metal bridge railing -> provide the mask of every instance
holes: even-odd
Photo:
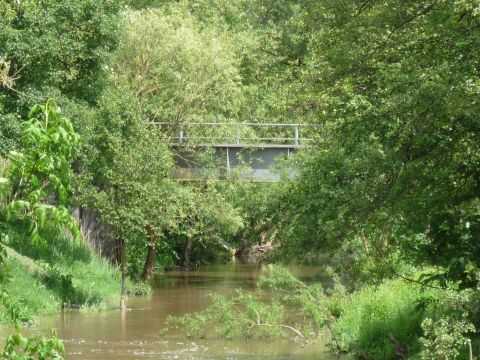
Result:
[[[171,137],[179,144],[184,144],[192,142],[198,145],[199,142],[204,145],[207,143],[211,145],[250,145],[254,144],[259,145],[259,142],[269,142],[263,145],[284,145],[301,146],[313,141],[313,138],[307,137],[301,137],[300,130],[315,127],[311,125],[294,123],[289,124],[283,123],[223,123],[205,122],[187,123],[180,125],[174,125],[164,122],[152,122],[151,124],[161,127],[172,127],[179,135]],[[246,128],[256,128],[254,127],[288,128],[289,132],[291,131],[292,136],[272,136],[246,137],[242,136],[242,131]],[[235,135],[221,136],[204,136],[194,135],[190,136],[189,132],[192,128],[203,129],[218,129],[223,128],[230,131],[234,130]]]

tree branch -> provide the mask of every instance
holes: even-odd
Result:
[[[436,4],[437,4],[438,0],[434,0],[433,2],[414,15],[404,21],[394,28],[385,41],[381,47],[385,47],[395,33],[402,28],[418,18],[426,14],[432,10]]]
[[[306,344],[310,344],[307,338],[298,330],[290,326],[283,324],[267,324],[255,323],[247,330],[247,335],[250,333],[253,328],[258,327],[275,327],[284,328],[289,330],[296,334],[297,336],[301,337]]]

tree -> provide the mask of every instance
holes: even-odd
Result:
[[[162,189],[171,165],[171,155],[166,145],[159,140],[159,135],[155,128],[146,126],[140,107],[134,95],[125,88],[121,88],[105,93],[99,104],[100,108],[90,120],[86,142],[87,146],[82,160],[83,172],[77,195],[82,205],[96,210],[99,214],[100,220],[109,226],[111,234],[117,242],[120,250],[119,256],[122,273],[122,286],[121,309],[125,311],[127,270],[126,255],[128,240],[141,239],[146,243],[146,239],[157,235],[158,229],[162,227],[164,219],[155,210],[161,213]]]
[[[239,87],[240,79],[236,66],[232,43],[220,32],[212,28],[202,29],[193,17],[175,11],[168,13],[161,10],[150,10],[146,11],[133,11],[126,14],[123,22],[124,30],[119,47],[112,62],[112,76],[128,84],[144,107],[145,121],[166,122],[176,129],[184,122],[216,120],[220,121],[235,114],[239,103]]]
[[[230,250],[231,246],[228,242],[228,238],[235,235],[243,226],[243,220],[235,209],[227,201],[220,191],[210,184],[206,183],[205,185],[198,187],[190,186],[186,188],[186,194],[184,206],[184,210],[185,218],[180,223],[176,234],[172,234],[178,238],[184,247],[183,260],[182,264],[185,269],[190,269],[192,264],[192,254],[195,246],[209,249],[212,254],[215,248],[221,248]]]
[[[2,0],[0,4],[0,118],[2,125],[0,129],[0,151],[4,156],[8,151],[19,147],[21,119],[26,117],[31,106],[36,103],[43,102],[50,98],[55,98],[69,116],[82,112],[95,103],[102,90],[105,78],[103,68],[110,53],[115,49],[118,37],[118,14],[123,5],[122,1],[101,0],[36,1],[24,1]],[[75,117],[75,121],[81,121],[85,116]]]
[[[302,85],[307,91],[296,100],[311,99],[319,134],[315,152],[305,156],[298,180],[292,185],[295,198],[289,198],[288,208],[293,220],[287,227],[290,239],[300,238],[304,246],[311,249],[338,249],[345,242],[364,241],[364,249],[376,249],[381,252],[400,250],[407,261],[438,266],[433,278],[441,281],[452,280],[465,287],[477,287],[480,257],[475,244],[479,237],[479,144],[476,138],[480,128],[478,117],[478,58],[475,51],[480,42],[477,9],[473,2],[423,1],[400,3],[386,0],[377,2],[366,1],[361,3],[330,1],[319,2],[315,13],[308,14],[312,29],[306,68],[302,76]]]

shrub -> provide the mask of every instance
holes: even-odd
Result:
[[[423,299],[432,295],[430,290],[426,293],[422,291],[421,286],[401,280],[388,280],[377,286],[367,286],[352,294],[349,301],[345,303],[340,316],[333,326],[333,330],[343,350],[352,351],[358,354],[362,353],[371,358],[378,359],[393,359],[418,352],[420,345],[418,340],[422,333],[421,324],[425,313],[428,309],[420,305]]]
[[[470,341],[465,334],[475,331],[473,325],[464,320],[459,320],[450,318],[442,318],[435,321],[429,318],[423,320],[422,327],[424,334],[420,341],[422,345],[421,360],[447,360],[459,358],[460,352],[465,352],[466,348]],[[464,355],[462,358],[466,358]]]
[[[147,295],[151,294],[152,290],[151,286],[148,283],[139,281],[139,282],[128,280],[127,283],[127,294],[130,295]]]

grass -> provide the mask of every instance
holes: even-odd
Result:
[[[22,309],[32,318],[39,315],[51,315],[57,313],[61,305],[61,299],[57,294],[49,290],[35,274],[36,273],[29,272],[26,267],[15,259],[9,259],[8,264],[9,274],[11,278],[8,288],[10,296],[16,301],[22,304]]]
[[[344,349],[372,359],[397,359],[396,350],[392,343],[398,344],[410,354],[418,353],[420,346],[418,340],[422,333],[421,324],[429,310],[421,306],[422,300],[429,297],[433,298],[439,296],[433,291],[425,291],[417,284],[410,283],[399,279],[386,281],[378,286],[366,286],[354,293],[344,305],[339,318],[333,325],[333,331]]]
[[[32,244],[28,237],[12,230],[9,235],[8,260],[8,268],[10,280],[7,286],[7,290],[13,300],[19,303],[25,314],[24,318],[34,318],[35,316],[55,314],[64,306],[69,306],[82,308],[103,309],[118,306],[120,290],[120,275],[118,270],[105,260],[96,255],[85,242],[73,242],[66,238],[53,238],[42,243]],[[2,320],[2,309],[0,309],[0,323]]]

